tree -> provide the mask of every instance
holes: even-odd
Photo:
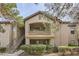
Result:
[[[46,11],[49,13],[50,13],[55,16],[56,16],[61,19],[62,19],[67,16],[68,16],[72,19],[77,19],[72,21],[74,21],[78,20],[79,16],[79,10],[78,12],[79,8],[79,4],[77,3],[53,3],[49,4],[47,3],[45,4],[44,4],[47,9]]]
[[[12,18],[13,14],[12,13],[12,9],[15,8],[16,8],[16,4],[12,3],[14,4],[9,3],[11,4],[5,3],[1,3],[0,6],[0,12],[4,17],[5,18]]]
[[[16,20],[17,24],[19,27],[23,27],[24,26],[23,17],[21,16],[19,16],[19,10],[18,12],[17,7],[15,3],[1,3],[0,6],[0,15],[2,18],[6,18],[10,19],[14,20],[12,19]]]

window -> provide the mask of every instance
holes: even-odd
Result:
[[[31,39],[30,42],[30,44],[49,44],[50,40],[49,42],[49,39],[40,39],[42,40],[38,39]]]
[[[73,30],[72,29],[71,34],[75,34],[75,31]]]
[[[67,26],[72,27],[76,27],[76,25],[74,24],[70,24]]]
[[[44,31],[45,29],[45,27],[43,23],[33,23],[35,24],[30,24],[30,30],[33,31]]]

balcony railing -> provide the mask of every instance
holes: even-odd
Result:
[[[29,35],[50,35],[50,31],[29,31]]]

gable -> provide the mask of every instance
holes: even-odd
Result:
[[[31,23],[44,22],[49,23],[54,21],[54,18],[53,20],[49,18],[42,14],[37,14],[39,15],[36,15],[30,18],[26,21],[25,22],[30,24]]]
[[[40,14],[43,16],[45,16],[45,19],[47,17],[49,19],[54,21],[58,21],[61,22],[61,20],[56,17],[52,17],[54,16],[47,14],[46,12],[42,12],[40,11],[38,12],[37,12],[28,17],[24,18],[24,22]]]

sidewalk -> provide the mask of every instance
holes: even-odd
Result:
[[[20,50],[11,54],[7,53],[0,53],[0,56],[18,56],[24,53],[24,51],[22,50]]]
[[[49,53],[51,54],[46,54],[42,56],[59,56],[58,53]]]

